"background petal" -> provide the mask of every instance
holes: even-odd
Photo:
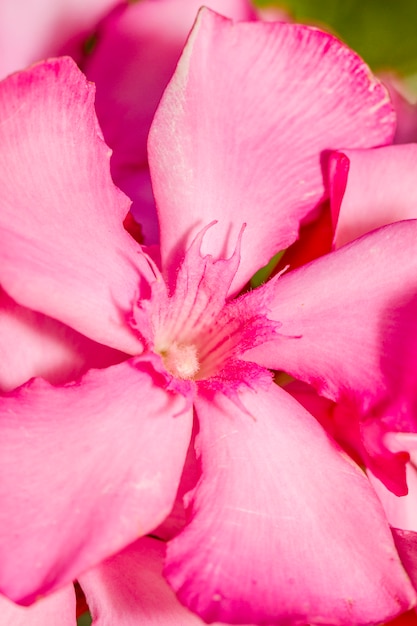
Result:
[[[103,370],[91,370],[81,381],[62,387],[53,387],[39,379],[0,399],[1,452],[0,494],[3,504],[0,514],[0,591],[17,601],[27,604],[40,595],[73,580],[82,572],[153,529],[168,515],[174,502],[191,433],[192,415],[185,399],[165,391],[162,378],[149,364],[132,360]]]
[[[407,452],[409,455],[409,461],[406,465],[406,483],[408,490],[404,495],[399,496],[389,491],[383,482],[368,469],[367,472],[375,490],[383,505],[388,520],[391,526],[400,529],[417,532],[417,434],[413,433],[389,432],[385,437],[387,448],[392,452]]]
[[[109,150],[101,139],[94,111],[94,89],[69,58],[47,61],[0,83],[0,232],[0,281],[5,290],[20,304],[58,319],[94,340],[128,352],[137,352],[142,345],[125,321],[139,292],[154,276],[140,248],[123,228],[122,222],[129,208],[129,201],[112,183],[109,170]]]
[[[203,626],[204,622],[197,616],[188,611],[178,600],[162,575],[163,561],[165,553],[165,543],[151,538],[143,538],[99,566],[83,575],[80,579],[83,590],[85,591],[95,626],[146,626],[150,625],[159,626]]]
[[[0,78],[18,70],[25,68],[33,63],[49,56],[55,56],[62,53],[63,46],[75,53],[80,53],[82,44],[97,22],[119,0],[50,0],[3,0],[0,4]]]
[[[344,159],[348,160],[349,166],[343,171],[337,166],[333,168],[332,188],[345,187],[344,193],[332,199],[332,212],[337,223],[334,238],[335,246],[339,247],[368,232],[384,225],[401,220],[417,218],[417,187],[415,183],[417,172],[417,144],[390,146],[372,150],[346,151],[332,155],[332,159],[338,162]]]
[[[201,6],[201,0],[144,0],[140,2],[120,5],[99,25],[97,43],[92,54],[87,58],[83,68],[88,78],[96,83],[97,90],[96,103],[97,115],[107,143],[114,150],[113,163],[138,166],[147,164],[147,137],[152,120],[162,94],[174,71],[187,37]],[[208,6],[225,13],[229,17],[239,20],[250,19],[255,14],[247,0],[209,0]]]
[[[248,223],[243,242],[241,270],[234,287],[241,286],[278,251],[286,247],[296,239],[300,220],[313,209],[324,196],[321,166],[323,151],[338,147],[368,147],[389,142],[394,131],[394,113],[385,90],[370,74],[368,69],[356,55],[332,36],[318,30],[294,24],[272,23],[234,23],[204,8],[199,15],[173,78],[164,94],[152,125],[149,138],[149,161],[161,229],[162,260],[165,269],[174,268],[198,230],[215,219],[219,219],[219,228],[205,239],[205,252],[228,256],[232,253],[242,222]]]
[[[0,626],[52,626],[56,624],[60,626],[76,626],[76,607],[74,587],[71,584],[60,591],[39,600],[33,605],[29,607],[22,607],[14,604],[6,598],[0,597]]]
[[[272,383],[268,391],[241,391],[241,408],[219,394],[211,398],[199,397],[195,403],[200,425],[199,445],[203,477],[190,497],[190,522],[184,531],[168,544],[166,574],[181,601],[207,621],[221,620],[233,623],[243,622],[293,624],[315,623],[362,624],[381,622],[407,609],[414,600],[414,592],[400,564],[383,511],[367,479],[357,466],[341,453],[315,420],[285,391]]]
[[[417,257],[414,252],[417,233],[417,220],[410,220],[387,226],[303,267],[283,275],[263,287],[271,296],[270,312],[268,317],[282,324],[275,339],[247,351],[244,358],[270,368],[282,370],[310,384],[320,393],[333,400],[351,403],[362,415],[384,417],[392,416],[393,420],[411,422],[415,414],[416,394],[414,375],[415,356],[417,352],[417,337],[415,321],[417,312]],[[253,291],[253,298],[260,297]]]
[[[114,151],[111,161],[113,180],[132,200],[132,214],[141,225],[145,244],[159,243],[159,228],[149,176],[147,152],[147,141],[150,125],[163,92],[172,75],[201,4],[201,0],[142,0],[141,2],[120,4],[101,24],[97,32],[97,40],[92,54],[86,57],[83,69],[89,79],[95,82],[97,88],[96,105],[97,115],[107,143]],[[256,15],[249,0],[208,0],[204,4],[236,20],[250,20]]]
[[[74,379],[93,367],[106,367],[126,359],[125,354],[92,341],[68,327],[48,317],[20,306],[15,302],[0,288],[0,391],[9,391],[33,377],[42,377],[54,384],[61,384]]]

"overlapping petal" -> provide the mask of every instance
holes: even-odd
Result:
[[[411,581],[417,590],[417,532],[403,530],[401,529],[393,528],[392,531],[398,553]]]
[[[94,110],[94,90],[69,57],[37,65],[26,71],[12,76],[0,84],[0,280],[4,289],[20,304],[60,320],[94,340],[131,353],[139,351],[141,344],[125,320],[141,288],[145,289],[153,274],[140,248],[123,228],[122,222],[129,208],[129,201],[112,183],[109,170],[109,150],[100,137]]]
[[[147,152],[147,141],[150,125],[163,92],[174,71],[187,37],[201,5],[201,0],[143,0],[137,3],[120,4],[100,25],[93,54],[87,57],[82,67],[88,78],[95,82],[97,88],[96,109],[106,142],[115,151],[111,160],[113,180],[132,200],[132,213],[142,229],[146,245],[159,243],[159,229],[149,176]],[[209,0],[206,5],[238,20],[249,20],[255,16],[250,0]]]
[[[416,500],[417,488],[417,473],[414,467],[407,465],[406,472],[406,479],[408,490],[407,495],[397,496],[391,491],[375,476],[368,470],[369,477],[382,503],[388,519],[392,526],[417,532],[417,504]]]
[[[74,52],[79,52],[83,41],[93,29],[96,23],[118,0],[54,0],[3,0],[0,4],[0,79],[13,72],[20,70],[45,57],[58,55],[64,47]]]
[[[92,341],[57,321],[18,305],[0,287],[0,391],[10,391],[33,377],[42,377],[54,384],[60,384],[76,378],[92,367],[106,367],[124,360],[127,355]]]
[[[287,392],[272,384],[268,391],[242,391],[240,408],[220,394],[210,398],[199,397],[195,404],[200,423],[199,446],[203,477],[190,497],[190,522],[187,528],[168,545],[166,575],[182,601],[208,621],[221,620],[236,623],[251,621],[258,623],[318,623],[367,624],[385,620],[408,608],[414,600],[414,593],[396,554],[390,531],[379,503],[368,481],[356,465],[341,454],[314,419]]]
[[[165,543],[149,538],[143,538],[112,558],[82,576],[80,581],[85,592],[94,622],[98,626],[135,626],[139,625],[144,626],[203,626],[204,622],[181,605],[162,575],[163,561],[165,550]]]
[[[388,521],[393,527],[405,530],[417,532],[417,434],[411,433],[392,432],[385,436],[387,448],[393,453],[406,452],[410,455],[410,459],[406,466],[406,480],[408,491],[405,495],[398,496],[388,490],[386,486],[368,469],[368,475],[383,505]]]
[[[71,585],[45,598],[38,600],[35,604],[30,607],[23,607],[16,605],[6,598],[0,597],[0,626],[51,626],[57,624],[60,626],[76,626],[75,612],[76,614],[74,587]]]
[[[280,23],[234,23],[204,8],[199,15],[173,78],[165,92],[155,116],[149,138],[149,161],[161,228],[162,258],[165,270],[175,266],[197,231],[214,219],[219,219],[220,228],[210,233],[205,242],[205,252],[226,256],[231,254],[242,223],[247,223],[240,268],[235,288],[240,286],[275,253],[296,240],[300,220],[324,197],[321,163],[324,151],[338,146],[367,147],[387,143],[395,130],[393,111],[383,87],[371,77],[367,68],[355,54],[330,35],[304,26]]]
[[[24,603],[33,601],[36,597],[72,580],[80,573],[154,528],[168,515],[174,502],[191,433],[192,417],[188,399],[165,391],[162,376],[156,373],[149,363],[135,359],[103,370],[92,370],[78,382],[56,388],[41,380],[35,380],[10,395],[0,398],[0,422],[2,434],[0,445],[0,494],[3,505],[0,514],[0,587],[2,592],[13,599]]]
[[[202,4],[200,0],[143,0],[137,3],[122,4],[103,21],[98,32],[98,41],[93,53],[86,61],[83,68],[88,78],[97,84],[96,109],[107,144],[115,151],[113,161],[116,165],[116,174],[119,164],[145,165],[147,161],[147,137],[152,120],[162,94],[174,71],[189,32]],[[255,16],[249,0],[210,0],[204,4],[230,17],[239,20],[247,20]]]
[[[346,151],[332,155],[333,165],[330,169],[330,179],[332,190],[332,210],[336,226],[334,238],[336,248],[378,227],[401,220],[417,218],[417,187],[415,183],[417,168],[417,144],[384,147],[379,149]],[[342,188],[342,193],[337,191]]]
[[[417,233],[417,220],[409,220],[387,226],[303,267],[283,275],[263,287],[271,297],[269,318],[281,323],[275,340],[249,350],[243,357],[274,369],[283,370],[308,383],[329,399],[347,401],[363,414],[409,421],[415,413],[416,391],[413,377],[417,340],[415,325],[417,310],[417,257],[414,252]]]

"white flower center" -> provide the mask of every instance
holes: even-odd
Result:
[[[200,369],[197,347],[192,344],[184,344],[173,342],[167,350],[161,350],[160,353],[163,359],[166,369],[173,375],[178,378],[186,380],[193,379]]]

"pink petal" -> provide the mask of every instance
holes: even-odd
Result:
[[[113,165],[113,178],[128,197],[132,200],[131,213],[136,223],[140,225],[141,233],[141,242],[148,246],[152,245],[159,244],[159,223],[155,207],[155,203],[149,171],[147,165],[139,168],[130,168],[118,167]]]
[[[242,222],[247,223],[240,269],[235,288],[242,285],[279,250],[285,248],[296,239],[300,220],[315,208],[324,195],[321,165],[323,151],[340,146],[367,147],[387,143],[393,135],[394,116],[384,88],[369,74],[369,70],[357,56],[333,37],[316,29],[293,24],[252,22],[236,24],[208,10],[202,10],[191,34],[174,76],[163,96],[152,126],[149,139],[149,162],[161,227],[162,257],[164,268],[174,268],[198,230],[216,218],[220,227],[208,235],[205,250],[217,256],[232,253]]]
[[[62,47],[75,37],[80,41],[84,40],[94,25],[112,6],[116,4],[117,0],[47,0],[3,0],[0,4],[0,79],[15,71],[22,69],[43,58],[56,55],[61,52]]]
[[[74,588],[70,585],[62,590],[51,595],[46,598],[39,599],[35,604],[29,607],[22,607],[14,604],[6,598],[0,597],[0,626],[51,626],[55,625],[64,626],[76,626],[76,621],[75,614],[76,608]]]
[[[178,626],[199,625],[203,626],[204,622],[181,605],[163,577],[162,572],[165,544],[152,538],[143,538],[81,577],[80,581],[87,598],[94,622],[98,626],[145,626],[149,625],[162,626]]]
[[[57,321],[18,305],[0,288],[0,391],[8,391],[22,384],[31,378],[40,376],[54,384],[61,384],[74,379],[93,367],[106,367],[125,359],[126,355],[90,340]]]
[[[115,152],[113,159],[117,163],[128,163],[138,166],[147,163],[147,137],[152,120],[162,94],[174,71],[187,37],[201,5],[201,0],[143,0],[137,3],[121,4],[100,25],[97,44],[84,67],[87,77],[97,84],[96,110],[106,141]],[[248,0],[209,0],[206,5],[238,20],[249,19],[255,15]]]
[[[378,492],[375,483],[380,484],[383,491],[387,491],[388,499],[402,502],[404,498],[397,498],[407,493],[406,468],[409,458],[406,448],[399,448],[392,450],[386,445],[385,440],[387,433],[396,425],[396,416],[391,420],[394,424],[388,424],[381,414],[373,419],[365,419],[348,403],[334,403],[319,395],[309,386],[295,380],[284,388],[311,413],[320,422],[323,427],[359,465],[366,467],[369,478],[374,478],[374,488]],[[410,414],[409,427],[413,428],[413,420]],[[382,500],[389,522],[391,518]],[[374,476],[374,472],[382,482]]]
[[[149,245],[159,241],[159,229],[147,166],[147,141],[150,125],[163,92],[174,71],[187,37],[201,5],[201,0],[143,0],[137,3],[120,4],[101,24],[97,34],[97,43],[92,54],[87,58],[83,68],[88,78],[97,84],[96,110],[106,141],[114,151],[112,162],[112,172],[114,181],[133,201],[132,211],[137,221],[141,224],[145,243]],[[238,20],[248,20],[255,16],[249,0],[209,0],[204,4]]]
[[[406,478],[408,489],[408,494],[400,496],[395,495],[369,470],[366,471],[383,506],[388,520],[392,526],[406,530],[417,531],[417,472],[415,467],[408,464],[406,470]]]
[[[417,434],[413,433],[390,433],[385,437],[388,448],[393,452],[405,451],[409,453],[410,459],[406,466],[406,481],[408,489],[408,493],[400,497],[391,492],[368,468],[367,472],[376,492],[382,503],[388,520],[392,527],[417,532]]]
[[[396,546],[401,559],[404,566],[415,588],[417,588],[417,533],[400,529],[393,528],[392,530]]]
[[[134,359],[103,370],[92,370],[81,381],[62,387],[53,387],[38,378],[11,395],[0,398],[1,432],[1,471],[0,494],[3,505],[0,514],[0,586],[3,593],[16,601],[28,603],[43,594],[74,579],[82,572],[154,528],[169,514],[174,501],[191,433],[192,418],[188,400],[164,390],[165,382],[149,363]]]
[[[332,155],[332,159],[336,162],[331,171],[332,187],[344,187],[344,192],[333,197],[333,212],[337,222],[334,240],[337,248],[378,227],[401,220],[417,218],[417,191],[415,180],[417,169],[417,145],[396,145],[373,150],[355,151],[346,151]],[[338,164],[347,160],[349,165],[341,168]]]
[[[136,244],[123,228],[122,222],[129,208],[129,200],[113,185],[108,169],[109,151],[100,137],[94,110],[94,90],[69,58],[45,62],[7,79],[0,86],[0,194],[2,210],[0,216],[0,281],[7,292],[19,303],[60,320],[94,340],[128,352],[137,352],[142,346],[126,322],[138,290],[154,276],[146,260]]]
[[[221,620],[233,623],[243,622],[292,624],[323,623],[360,625],[381,622],[407,609],[415,599],[414,592],[400,564],[383,512],[365,476],[348,458],[341,454],[314,419],[289,394],[273,384],[268,391],[242,391],[240,408],[220,394],[210,398],[198,397],[196,404],[200,425],[199,449],[201,453],[202,479],[190,497],[190,525],[168,545],[166,575],[181,601],[207,621]]]
[[[201,469],[195,451],[195,433],[198,427],[195,423],[194,428],[183,469],[183,471],[174,506],[169,516],[164,520],[160,526],[152,531],[153,536],[166,541],[177,535],[184,527],[186,523],[186,510],[184,502],[184,496],[195,487],[201,475]]]
[[[303,267],[283,275],[263,287],[271,297],[269,318],[281,323],[275,340],[265,343],[246,352],[244,358],[269,368],[283,370],[311,385],[323,395],[333,400],[354,403],[354,408],[369,418],[375,409],[377,417],[391,416],[409,421],[414,412],[415,392],[414,364],[417,351],[417,339],[415,321],[417,313],[417,257],[414,252],[417,233],[417,220],[409,220],[385,227]]]

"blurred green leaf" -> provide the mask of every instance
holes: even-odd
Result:
[[[409,0],[384,1],[378,0],[272,0],[257,0],[258,6],[278,6],[287,10],[297,21],[311,23],[322,26],[329,25],[330,29],[363,57],[374,70],[395,69],[404,74],[417,73],[417,3]]]
[[[276,254],[269,262],[269,263],[257,271],[250,281],[251,288],[256,288],[265,282],[270,276],[284,254],[285,250],[283,250]]]
[[[77,621],[77,626],[89,626],[92,624],[92,620],[90,614],[90,613],[87,612],[80,616]]]

